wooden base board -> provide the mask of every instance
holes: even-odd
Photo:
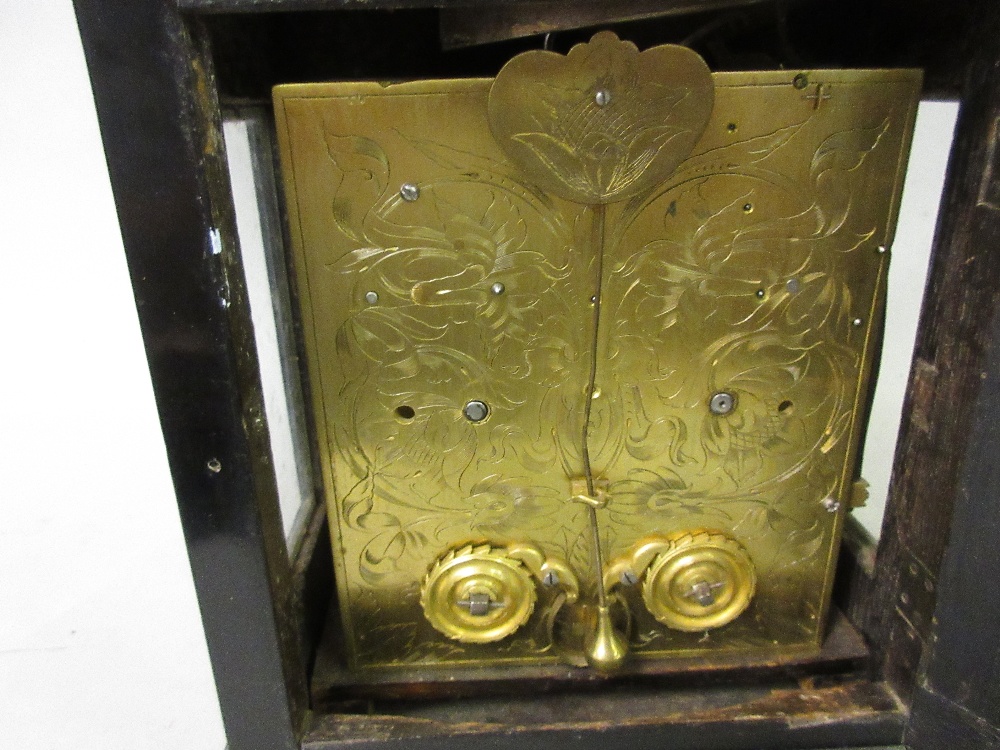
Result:
[[[819,650],[791,653],[773,651],[722,653],[706,656],[634,661],[619,673],[608,676],[587,668],[577,668],[560,664],[523,666],[492,666],[440,669],[416,668],[355,673],[348,670],[342,658],[339,619],[335,607],[330,607],[325,632],[319,646],[311,687],[313,710],[341,710],[352,701],[451,698],[473,696],[553,692],[561,689],[584,690],[655,681],[659,685],[687,686],[709,682],[793,678],[857,670],[870,654],[863,638],[839,611],[833,609],[826,638]]]

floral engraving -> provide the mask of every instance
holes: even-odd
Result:
[[[697,54],[678,46],[658,46],[640,53],[633,44],[619,40],[612,32],[600,32],[588,44],[575,46],[566,57],[542,50],[517,56],[504,67],[492,86],[489,103],[490,124],[497,141],[528,178],[554,194],[583,204],[603,204],[643,193],[664,180],[690,154],[712,112],[713,86],[710,71]]]
[[[815,642],[838,522],[820,501],[841,494],[856,435],[860,387],[871,353],[868,335],[885,271],[872,248],[887,236],[892,197],[878,176],[894,174],[906,126],[906,100],[869,95],[877,87],[859,83],[847,109],[804,107],[793,86],[783,93],[787,116],[728,135],[726,110],[712,113],[712,78],[682,53],[638,50],[606,33],[567,55],[534,54],[489,82],[448,91],[439,83],[385,91],[358,83],[358,94],[288,101],[285,115],[298,192],[299,284],[308,297],[307,338],[328,479],[340,588],[354,661],[358,667],[556,660],[561,618],[569,609],[555,592],[542,592],[530,623],[498,644],[465,644],[444,640],[420,617],[419,580],[447,548],[466,543],[531,544],[565,561],[581,581],[581,603],[594,599],[588,508],[569,500],[571,481],[581,476],[585,403],[591,395],[587,441],[595,474],[607,483],[608,506],[598,510],[604,556],[610,560],[647,534],[698,528],[724,529],[746,547],[757,569],[758,593],[744,615],[712,635],[669,632],[649,617],[635,591],[618,590],[614,606],[628,610],[632,649],[651,656]],[[591,249],[593,205],[606,212],[602,268]],[[714,97],[749,110],[756,86],[747,84]],[[708,401],[722,391],[736,399],[730,414],[713,414]],[[462,411],[472,399],[489,405],[487,419],[471,422]],[[601,312],[595,340],[591,313],[599,271]],[[419,199],[403,199],[400,184],[418,184]],[[587,389],[592,357],[596,357],[596,389]]]

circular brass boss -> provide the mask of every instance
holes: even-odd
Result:
[[[520,561],[507,556],[506,550],[485,545],[468,546],[448,552],[433,564],[423,581],[420,600],[426,618],[434,628],[449,638],[466,643],[488,643],[498,641],[513,633],[529,619],[535,605],[536,591],[530,574]]]
[[[652,561],[645,575],[642,594],[647,608],[659,622],[673,629],[694,632],[716,628],[731,622],[745,610],[754,594],[756,581],[753,564],[748,554],[739,542],[722,532],[704,531],[679,534],[671,538],[670,548],[660,554]]]

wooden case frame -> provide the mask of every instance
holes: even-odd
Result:
[[[881,543],[876,549],[860,536],[848,541],[839,578],[839,604],[869,642],[872,658],[832,677],[805,677],[790,685],[745,676],[722,683],[695,677],[688,684],[624,683],[609,691],[455,700],[445,707],[398,703],[380,705],[374,715],[314,711],[307,688],[327,595],[321,513],[314,521],[291,563],[281,527],[256,353],[223,147],[218,69],[225,66],[229,79],[261,83],[299,68],[323,76],[322,35],[305,29],[367,28],[374,39],[381,24],[399,25],[387,11],[483,3],[409,0],[133,0],[117,3],[75,0],[160,415],[230,747],[278,749],[354,747],[599,747],[610,741],[639,747],[754,748],[856,747],[905,743],[915,748],[1000,747],[1000,685],[992,672],[1000,662],[1000,606],[988,587],[1000,577],[997,424],[1000,389],[1000,250],[1000,157],[996,152],[1000,114],[1000,8],[989,2],[805,2],[810,65],[925,67],[929,95],[960,97],[962,105],[939,221]],[[284,66],[282,42],[297,35],[306,51]],[[393,70],[373,52],[372,76]],[[491,66],[469,53],[458,64]],[[415,75],[434,65],[414,57]],[[300,11],[320,11],[304,24]]]

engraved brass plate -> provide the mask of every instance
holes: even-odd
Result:
[[[821,640],[843,520],[851,499],[861,408],[883,309],[888,253],[921,77],[914,70],[709,73],[695,53],[674,46],[640,51],[604,32],[564,56],[538,50],[513,59],[495,79],[286,85],[274,89],[275,110],[345,638],[353,668],[584,661],[606,670],[629,660],[726,651],[816,649]]]

